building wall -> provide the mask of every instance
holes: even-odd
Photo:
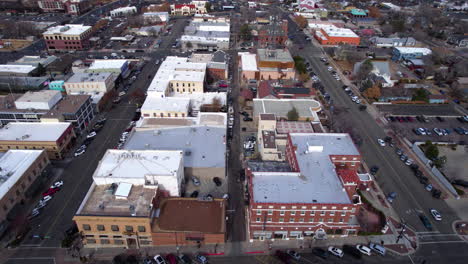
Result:
[[[257,75],[258,71],[242,71],[242,78],[246,80],[255,79],[257,79]]]
[[[295,77],[295,73],[294,69],[291,69],[287,71],[272,71],[260,69],[260,73],[259,78],[261,80],[269,80],[288,79],[294,79]]]
[[[89,39],[92,33],[92,29],[90,29],[79,35],[73,35],[51,34],[44,34],[44,39],[49,50],[83,50],[89,48]]]
[[[142,116],[145,117],[176,117],[174,118],[181,117],[187,117],[188,115],[188,113],[184,111],[185,112],[179,111],[162,111],[164,110],[159,111],[155,110],[153,111],[146,110],[142,110]]]
[[[178,246],[191,245],[196,246],[198,241],[203,244],[224,244],[225,240],[225,236],[223,233],[215,234],[196,233],[182,232],[157,232],[152,234],[153,245],[156,246],[169,245]]]
[[[26,191],[30,186],[41,174],[44,169],[50,162],[47,154],[44,150],[39,157],[33,163],[18,180],[14,186],[8,190],[6,194],[0,201],[0,224],[7,219],[7,216],[11,209],[18,203],[26,201],[30,198],[26,196]]]
[[[326,40],[320,38],[316,38],[322,46],[323,45],[337,45],[341,43],[352,45],[356,45],[356,46],[360,44],[360,38],[358,37],[345,37],[331,36],[327,35],[325,31],[322,29],[321,28],[321,32],[326,38]]]
[[[57,141],[14,141],[0,140],[0,151],[5,152],[11,149],[29,149],[38,150],[45,149],[50,159],[62,159],[67,151],[71,149],[72,145],[72,141],[76,136],[72,126],[69,127],[62,135]]]
[[[184,181],[191,181],[191,177],[194,176],[200,179],[208,179],[209,182],[212,182],[213,177],[217,177],[221,179],[225,179],[225,168],[218,168],[214,167],[204,168],[197,168],[185,167],[185,174],[186,180]]]
[[[194,82],[172,80],[169,85],[172,90],[172,92],[183,93],[203,93],[204,91],[204,82],[192,81]]]
[[[113,78],[109,77],[105,82],[86,82],[74,83],[66,82],[64,85],[65,89],[67,93],[81,93],[79,92],[90,93],[101,92],[105,93],[110,90],[114,88],[115,84],[113,81]]]
[[[152,239],[150,219],[149,217],[136,217],[93,216],[86,216],[78,215],[73,218],[76,223],[79,230],[84,236],[83,242],[85,247],[88,248],[111,247],[136,248],[152,246],[153,242]],[[136,243],[132,243],[133,240]]]
[[[227,79],[228,75],[227,70],[223,69],[211,68],[207,68],[207,72],[210,77],[216,80],[223,80]]]

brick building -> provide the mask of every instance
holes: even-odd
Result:
[[[257,94],[257,98],[277,99],[288,98],[294,99],[299,98],[309,98],[315,95],[314,90],[308,87],[304,87],[303,84],[293,80],[268,80],[270,81],[265,80],[260,82]]]
[[[62,50],[68,51],[71,50],[83,50],[89,48],[89,39],[92,33],[92,27],[76,24],[67,24],[67,25],[51,27],[46,32],[42,33],[49,51]]]
[[[258,43],[259,47],[263,48],[268,47],[272,47],[285,46],[285,43],[288,39],[288,21],[283,19],[280,23],[276,23],[262,26],[258,31]]]
[[[92,7],[90,1],[86,0],[42,0],[38,1],[38,5],[42,12],[65,12],[72,15],[78,15],[82,14],[88,10]]]
[[[351,29],[332,26],[333,27],[325,27],[320,29],[315,32],[315,37],[321,45],[332,45],[347,44],[356,46],[360,44],[360,37],[351,30]]]
[[[292,133],[288,136],[285,153],[286,162],[250,163],[245,173],[248,177],[250,198],[249,211],[249,231],[251,239],[282,239],[312,237],[319,239],[325,238],[327,234],[348,235],[355,235],[360,228],[356,218],[361,205],[360,197],[355,192],[356,188],[371,185],[371,179],[369,175],[359,173],[361,158],[357,149],[348,134],[304,133]]]

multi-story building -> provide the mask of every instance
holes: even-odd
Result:
[[[197,63],[189,62],[188,58],[171,56],[168,56],[161,64],[155,76],[149,86],[147,91],[149,96],[165,97],[173,93],[202,93],[204,90],[205,76],[207,64],[205,63]]]
[[[200,19],[194,19],[185,29],[184,35],[181,36],[182,49],[186,50],[209,50],[209,51],[229,48],[230,32],[230,25],[228,21],[219,20],[213,19],[208,18],[207,21]]]
[[[295,66],[294,61],[288,49],[257,49],[257,66],[259,70],[259,80],[266,80],[289,79],[295,79]]]
[[[280,23],[275,21],[268,25],[261,26],[258,32],[258,43],[259,47],[263,48],[270,47],[276,48],[279,46],[283,47],[288,39],[288,21],[283,19]]]
[[[137,8],[134,6],[128,6],[126,7],[122,7],[115,9],[111,10],[110,13],[111,17],[115,17],[132,15],[137,13]]]
[[[356,46],[360,44],[360,37],[351,30],[351,29],[332,26],[333,27],[325,27],[320,29],[315,32],[315,37],[321,45],[332,45],[347,44]]]
[[[89,48],[89,39],[92,33],[92,27],[76,24],[68,24],[61,26],[55,26],[50,28],[45,32],[43,34],[48,50],[51,51],[59,50],[59,51],[82,50]]]
[[[248,212],[250,238],[262,240],[267,239],[284,239],[310,237],[322,239],[328,234],[347,235],[355,235],[360,229],[356,216],[359,212],[361,204],[360,196],[356,192],[356,188],[371,185],[370,175],[366,173],[359,173],[361,158],[359,152],[348,134],[334,134],[318,133],[314,134],[300,133],[291,133],[288,137],[285,151],[286,163],[251,162],[246,170],[249,184],[250,202]]]
[[[295,108],[299,116],[297,120],[304,121],[316,122],[320,121],[318,114],[322,110],[321,105],[318,101],[311,99],[260,99],[254,98],[253,101],[253,115],[254,119],[258,119],[261,114],[273,114],[279,119],[288,119],[288,112]]]
[[[34,72],[36,68],[35,66],[27,65],[21,65],[7,64],[4,64],[0,65],[0,76],[22,77],[24,77],[31,76],[33,72]]]
[[[85,12],[91,8],[91,4],[89,0],[42,0],[38,1],[39,8],[44,12],[65,12],[72,15],[79,15]]]
[[[143,104],[141,108],[141,113],[143,117],[160,117],[162,118],[167,117],[171,118],[186,117],[190,116],[189,115],[190,98],[168,97],[163,98],[155,96],[148,96]]]
[[[392,60],[397,61],[403,60],[418,59],[422,58],[424,56],[430,55],[432,52],[432,50],[428,48],[410,47],[394,47],[392,53]]]
[[[165,24],[169,22],[169,13],[167,12],[145,12],[147,13],[143,13],[143,18],[145,21],[145,22],[153,24]]]
[[[0,152],[5,152],[12,149],[33,150],[45,150],[50,159],[62,159],[67,151],[71,149],[73,141],[76,137],[71,123],[59,122],[24,123],[22,122],[12,122],[0,128]]]
[[[67,93],[105,93],[114,88],[115,84],[115,77],[113,73],[109,72],[97,72],[81,73],[75,73],[64,83],[64,87]]]
[[[94,60],[90,66],[89,67],[89,68],[84,70],[85,72],[92,73],[107,72],[114,73],[114,77],[116,78],[120,76],[124,77],[128,74],[129,70],[129,64],[127,60],[122,60],[116,59],[114,60]]]
[[[191,1],[190,3],[178,4],[173,4],[170,6],[171,10],[171,15],[177,15],[188,16],[196,14],[203,14],[207,13],[207,11],[205,7],[207,1]]]
[[[195,53],[190,56],[189,61],[192,62],[198,62],[207,63],[207,78],[211,78],[213,80],[224,80],[228,78],[228,55],[223,50],[219,50],[211,54],[207,54]]]
[[[16,204],[23,203],[29,199],[34,194],[30,191],[30,187],[35,190],[34,185],[36,180],[45,168],[50,162],[45,150],[18,150],[14,149],[0,155],[0,212],[0,235],[8,228],[14,219],[10,218],[10,213]]]
[[[370,42],[376,46],[379,47],[412,47],[416,46],[416,41],[415,39],[411,37],[397,38],[388,38],[372,37],[374,38],[370,38]]]
[[[67,122],[72,123],[75,130],[78,133],[84,130],[94,117],[94,109],[89,95],[71,95],[63,96],[59,90],[45,90],[36,92],[28,92],[24,94],[9,94],[4,96],[0,96],[0,123],[3,125],[13,122],[33,122],[48,121]]]
[[[258,87],[257,98],[274,99],[280,99],[284,98],[285,99],[289,98],[293,99],[300,98],[309,98],[315,95],[314,90],[308,87],[306,87],[301,83],[297,81],[293,80],[266,80],[260,82]]]

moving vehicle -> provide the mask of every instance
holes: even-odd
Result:
[[[332,253],[331,254],[340,258],[342,258],[344,255],[343,251],[341,249],[331,246],[328,248],[328,252]]]
[[[442,217],[440,213],[435,209],[430,209],[430,212],[433,217],[436,221],[441,221],[442,219]]]
[[[396,192],[392,192],[388,194],[387,198],[388,202],[392,203],[396,198],[397,194]]]
[[[419,217],[424,226],[427,230],[432,231],[432,225],[429,220],[425,215],[421,214],[420,213]]]

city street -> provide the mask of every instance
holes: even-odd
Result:
[[[430,218],[435,231],[444,234],[453,233],[451,223],[459,218],[456,214],[443,200],[434,199],[424,188],[406,165],[400,161],[393,148],[387,147],[381,147],[377,142],[377,138],[384,138],[386,135],[384,131],[377,123],[372,116],[365,111],[360,111],[355,103],[350,100],[342,88],[342,83],[334,79],[320,60],[323,55],[322,51],[317,47],[305,40],[305,34],[298,30],[297,26],[288,16],[289,22],[289,31],[295,35],[294,45],[304,45],[304,50],[291,49],[293,55],[299,55],[309,61],[314,71],[319,77],[324,85],[326,90],[332,98],[334,107],[340,109],[344,109],[339,116],[333,117],[338,131],[340,126],[339,122],[343,120],[363,139],[363,144],[359,148],[363,156],[366,163],[370,166],[376,165],[380,167],[379,175],[376,180],[386,194],[393,192],[397,192],[397,197],[393,205],[399,215],[406,223],[417,231],[427,231],[418,217],[422,213]],[[428,213],[431,208],[437,209],[443,216],[443,220],[439,222],[434,221]]]

